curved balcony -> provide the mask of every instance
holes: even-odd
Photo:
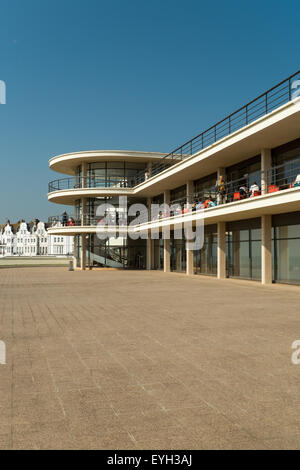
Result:
[[[123,178],[109,178],[95,177],[91,177],[73,177],[58,179],[49,183],[48,188],[48,201],[66,205],[74,205],[76,200],[85,197],[90,197],[109,196],[114,195],[119,196],[132,194],[135,183],[136,180]]]
[[[90,176],[92,177],[81,177],[83,176],[63,178],[52,181],[48,184],[48,193],[64,190],[80,189],[93,188],[116,188],[114,189],[123,188],[132,188],[137,185],[142,176],[129,179],[123,177],[121,178],[111,178],[109,177],[105,178]]]

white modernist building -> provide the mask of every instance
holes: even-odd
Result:
[[[68,235],[75,238],[75,258],[78,267],[109,266],[128,268],[162,269],[166,272],[173,271],[215,276],[221,279],[229,277],[257,280],[265,284],[273,282],[300,283],[300,72],[297,72],[169,154],[127,151],[90,151],[59,155],[49,160],[51,170],[71,176],[50,182],[48,201],[74,207],[74,218],[72,224],[50,228],[49,233],[59,236]],[[111,223],[99,227],[99,206],[105,202],[115,209],[114,219],[123,219],[124,207],[120,208],[119,196],[127,196],[127,208],[134,203],[142,203],[148,207],[154,203],[162,206],[157,217],[151,213],[146,221],[135,223],[126,222],[127,234],[144,234],[145,238],[133,239],[120,230],[114,238]],[[204,221],[204,246],[194,251],[183,237],[177,238],[178,227],[183,220],[195,226],[200,219]],[[107,235],[106,240],[98,238],[99,232]],[[170,237],[165,237],[165,228],[170,229]],[[170,205],[177,205],[176,210],[165,208]],[[151,237],[154,229],[159,236]]]
[[[23,221],[13,226],[8,221],[0,233],[0,256],[25,256],[29,257],[34,256],[56,256],[60,255],[65,256],[73,254],[73,239],[69,237],[53,235],[49,234],[47,230],[47,224],[39,221],[29,224]]]

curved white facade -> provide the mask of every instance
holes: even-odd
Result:
[[[51,229],[51,233],[80,234],[84,249],[87,238],[96,233],[97,220],[95,209],[100,201],[115,201],[118,196],[126,196],[129,202],[140,201],[149,206],[154,201],[161,203],[181,203],[185,219],[195,225],[200,216],[204,221],[208,233],[213,233],[208,250],[213,250],[205,262],[215,266],[208,274],[214,274],[221,278],[229,276],[231,271],[238,277],[260,279],[265,284],[274,281],[274,269],[278,270],[278,258],[276,267],[272,266],[272,257],[283,251],[282,236],[284,229],[278,227],[298,226],[298,211],[300,214],[300,188],[297,182],[298,170],[300,175],[300,98],[289,96],[281,106],[273,106],[273,90],[265,94],[271,109],[237,129],[230,132],[231,115],[228,119],[229,134],[216,138],[220,123],[214,128],[215,136],[211,144],[205,145],[202,134],[202,148],[192,154],[193,140],[169,155],[147,152],[113,151],[108,150],[71,153],[52,158],[48,164],[54,171],[62,172],[73,177],[52,182],[49,186],[48,201],[64,204],[74,205],[77,214],[71,226]],[[172,263],[191,275],[195,270],[195,264],[199,263],[201,272],[204,253],[197,255],[173,240],[165,240],[158,243],[153,239],[148,239],[143,246],[145,253],[143,267],[150,269],[157,266],[169,272]],[[129,227],[128,232],[148,233],[152,228],[161,232],[167,225],[173,232],[178,217],[172,212]],[[249,250],[249,276],[240,273],[248,273],[246,257],[241,253],[245,246],[241,243],[247,229]],[[220,176],[224,180],[224,190],[216,183]],[[259,237],[260,249],[258,254],[254,236]],[[293,214],[285,218],[290,221],[284,226],[284,214]],[[85,255],[81,256],[81,265],[85,264]],[[293,267],[293,276],[297,278],[297,269]],[[246,188],[244,196],[238,186]],[[201,135],[194,140],[199,145]],[[248,105],[240,112],[248,112]],[[197,204],[202,207],[201,212],[196,209]],[[293,263],[289,262],[288,272]],[[249,219],[249,229],[245,224]],[[186,151],[191,148],[190,154]]]

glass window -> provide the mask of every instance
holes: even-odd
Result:
[[[212,229],[212,226],[206,226],[204,236],[204,243],[202,249],[194,251],[194,270],[196,274],[215,275],[217,274],[217,238],[216,227]]]
[[[182,239],[174,239],[174,233],[171,233],[170,246],[170,263],[171,271],[181,272],[185,272],[186,270],[186,243],[184,238]]]
[[[275,281],[300,284],[300,225],[286,225],[284,226],[274,227],[273,232],[273,255],[274,277]]]
[[[161,238],[154,240],[154,264],[153,268],[156,270],[163,270],[164,268],[164,240]]]
[[[136,184],[136,178],[139,172],[144,172],[147,163],[114,161],[107,162],[91,163],[88,166],[87,177],[88,175],[87,187],[110,187],[115,185],[120,186],[131,187]]]
[[[243,183],[249,189],[251,185],[255,182],[260,186],[261,176],[261,156],[259,155],[248,160],[237,164],[227,168],[226,171],[226,183],[233,182],[233,188],[230,187],[230,191],[233,191],[237,188]]]
[[[284,163],[294,159],[298,157],[300,157],[300,139],[296,140],[288,143],[276,148],[272,150],[272,161],[274,166],[280,165]]]
[[[259,280],[261,279],[261,229],[245,229],[239,230],[237,229],[227,233],[227,244],[226,248],[227,254],[227,273],[229,277],[238,277],[246,279]]]
[[[205,199],[215,199],[216,197],[216,192],[217,174],[215,173],[207,177],[194,181],[194,197],[202,201]]]

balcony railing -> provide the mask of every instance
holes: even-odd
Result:
[[[189,213],[194,211],[206,209],[230,203],[258,197],[263,194],[267,194],[289,189],[300,187],[300,157],[295,158],[280,165],[272,167],[264,172],[260,171],[250,174],[244,174],[241,178],[224,182],[224,189],[220,192],[216,186],[207,188],[197,192],[193,196],[193,198],[188,207],[186,199],[177,200],[171,202],[171,207],[169,211],[161,211],[153,218],[158,219]]]
[[[272,167],[264,172],[260,171],[250,174],[246,174],[241,178],[231,181],[225,182],[223,191],[218,191],[217,187],[204,189],[203,191],[194,194],[193,209],[203,209],[233,202],[247,199],[251,197],[256,197],[261,195],[298,187],[300,186],[300,156],[280,165]]]
[[[133,177],[129,180],[125,178],[104,178],[96,177],[90,176],[92,177],[73,177],[58,179],[53,181],[48,184],[48,192],[50,193],[55,191],[64,190],[86,188],[128,188],[136,186],[136,181]]]
[[[71,216],[66,217],[60,216],[52,216],[48,218],[48,227],[53,228],[69,227],[88,226],[96,226],[105,218],[106,224],[113,226],[117,225],[121,227],[127,227],[135,218],[134,216],[122,215],[121,216],[117,210],[115,212],[107,213],[103,216],[89,216],[87,213],[84,217],[80,216],[75,217]]]
[[[59,215],[53,216],[48,217],[48,227],[62,227],[76,225],[75,218],[72,214],[67,213]]]

